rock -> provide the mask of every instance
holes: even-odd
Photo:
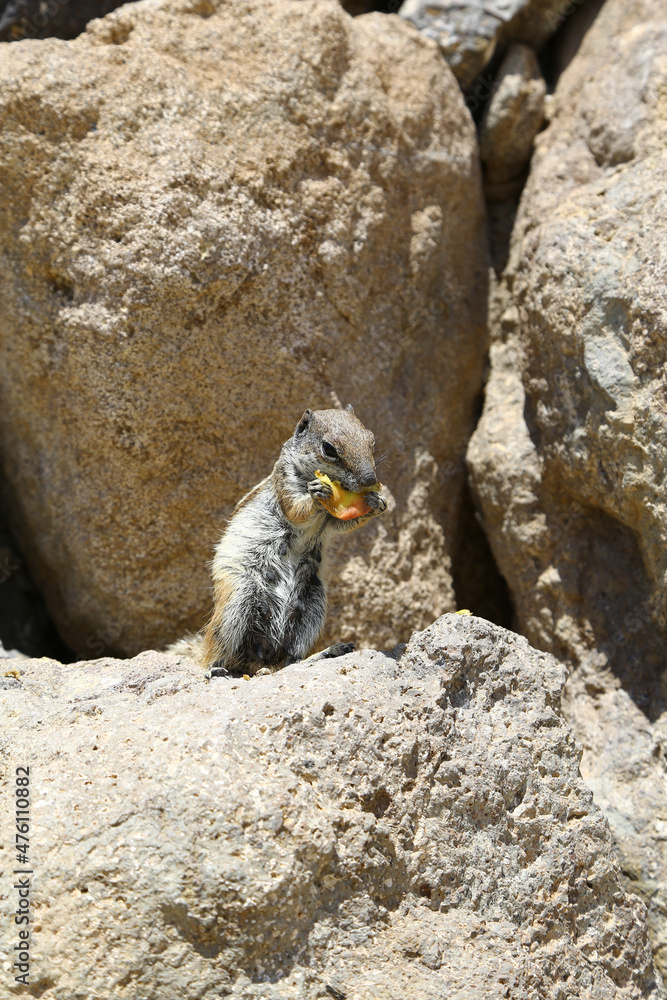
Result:
[[[566,17],[562,26],[550,40],[540,54],[546,77],[550,85],[555,84],[574,57],[579,49],[583,39],[595,20],[606,0],[585,0],[584,4],[579,6]]]
[[[472,480],[495,556],[515,600],[518,626],[537,647],[552,651],[575,667],[566,706],[569,719],[586,747],[585,774],[601,796],[622,856],[644,857],[636,887],[647,886],[660,968],[667,974],[667,907],[667,858],[660,824],[665,817],[665,763],[658,749],[667,734],[665,651],[667,632],[667,517],[663,472],[667,458],[664,369],[667,346],[667,293],[665,174],[667,162],[666,60],[667,14],[663,3],[608,0],[558,85],[551,126],[538,137],[512,240],[509,264],[493,305],[496,338],[483,417],[467,454]],[[653,783],[653,794],[638,804],[646,783]]]
[[[327,986],[357,1000],[442,997],[657,998],[642,901],[622,888],[606,822],[579,776],[579,748],[560,715],[559,694],[566,672],[552,657],[531,649],[525,639],[474,617],[446,616],[390,656],[367,650],[309,668],[297,663],[271,676],[206,684],[191,662],[148,652],[131,661],[103,660],[67,668],[48,660],[21,664],[21,679],[0,692],[3,734],[12,763],[9,793],[13,793],[14,767],[29,763],[34,787],[31,821],[39,839],[39,882],[35,881],[33,941],[39,949],[30,984],[46,1000],[120,996],[129,987],[136,1000],[181,996],[311,1000],[328,996]],[[12,949],[15,893],[9,888],[3,900],[2,951]]]
[[[501,201],[520,192],[523,174],[531,156],[534,140],[543,123],[546,86],[534,51],[525,45],[515,44],[510,46],[499,68],[492,96],[480,124],[480,154],[486,170],[485,185],[488,198]]]
[[[468,90],[476,79],[489,64],[495,52],[514,41],[539,49],[583,0],[493,0],[481,3],[476,0],[416,0],[405,0],[399,11],[400,16],[407,18],[427,36],[436,40],[464,90]]]
[[[330,616],[336,638],[389,647],[454,604],[449,554],[464,476],[463,453],[474,423],[486,348],[486,257],[485,220],[474,129],[455,80],[432,43],[401,18],[375,14],[353,20],[332,0],[149,1],[122,7],[72,41],[17,42],[4,47],[0,59],[0,252],[5,278],[0,338],[0,432],[12,527],[31,571],[65,640],[79,655],[128,654],[164,644],[201,625],[210,609],[208,564],[225,520],[240,497],[268,473],[304,409],[351,403],[390,460],[378,470],[392,497],[386,517],[338,548]]]
[[[15,649],[6,649],[0,641],[0,659],[30,659],[26,655]]]
[[[574,723],[583,743],[582,776],[593,792],[597,803],[607,816],[613,832],[614,846],[621,865],[624,886],[638,894],[648,903],[648,919],[655,963],[664,978],[667,974],[667,860],[665,846],[667,838],[667,789],[665,779],[665,726],[651,726],[626,690],[611,685],[599,686],[596,694],[591,698],[592,681],[588,679],[588,688],[579,673],[568,686],[565,710]]]
[[[122,0],[46,0],[0,0],[0,42],[19,40],[25,38],[44,38],[49,37],[72,38],[83,31],[88,21],[94,18],[102,17],[119,6]]]
[[[511,235],[517,211],[519,197],[526,178],[526,170],[532,151],[534,139],[544,122],[546,89],[534,49],[515,42],[509,48],[499,67],[489,100],[484,109],[479,128],[480,151],[485,167],[485,194],[487,199],[489,240],[494,273],[499,274],[506,265]],[[471,111],[475,111],[478,97],[469,98]],[[486,83],[483,83],[479,96],[487,97]]]

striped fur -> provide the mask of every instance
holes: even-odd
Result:
[[[340,521],[329,514],[317,498],[325,488],[314,474],[319,469],[351,490],[360,490],[376,480],[373,453],[374,439],[350,410],[306,411],[293,436],[284,446],[272,473],[238,503],[216,549],[212,570],[215,608],[202,634],[190,640],[190,648],[207,668],[250,675],[263,666],[274,667],[306,658],[317,642],[325,624],[327,556],[331,537],[342,531],[351,531],[386,509],[386,500],[375,492],[366,495],[374,509],[369,514],[352,521]],[[339,458],[333,463],[322,450],[324,441],[335,447]],[[331,647],[329,655],[337,655],[344,647]]]

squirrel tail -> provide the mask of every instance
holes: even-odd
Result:
[[[165,652],[174,655],[185,656],[196,661],[198,664],[203,665],[204,641],[203,633],[186,633],[185,636],[166,647]]]

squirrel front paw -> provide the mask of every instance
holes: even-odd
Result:
[[[388,504],[386,498],[378,492],[369,492],[364,494],[364,499],[373,510],[375,513],[380,514],[386,511]]]
[[[312,499],[322,501],[322,502],[329,499],[333,496],[333,487],[328,483],[319,479],[314,480],[309,482],[307,488]]]

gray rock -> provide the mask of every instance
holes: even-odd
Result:
[[[29,659],[26,655],[15,649],[8,649],[3,646],[2,642],[0,642],[0,659]]]
[[[498,70],[493,93],[480,124],[479,137],[481,158],[485,165],[487,195],[494,200],[501,200],[519,193],[523,174],[531,156],[534,140],[544,121],[544,101],[546,94],[546,86],[534,51],[525,45],[513,44],[508,50]]]
[[[496,50],[513,41],[522,42],[536,49],[540,48],[583,0],[434,0],[405,0],[399,11],[399,15],[408,19],[429,37],[436,40],[464,90],[468,88],[489,63]]]
[[[664,722],[652,725],[624,689],[609,684],[602,686],[598,677],[584,677],[579,670],[568,685],[563,709],[570,718],[583,745],[582,776],[592,790],[596,801],[607,817],[613,833],[614,846],[620,862],[624,885],[631,891],[639,894],[648,904],[648,922],[656,966],[664,976],[667,969],[667,791],[665,760],[667,752],[667,732]]]
[[[467,454],[472,480],[495,555],[515,599],[518,626],[537,647],[549,650],[575,667],[566,706],[569,719],[586,747],[585,774],[601,797],[620,850],[650,906],[658,966],[667,974],[667,851],[660,830],[665,812],[665,764],[660,750],[667,726],[667,509],[664,485],[667,450],[665,363],[667,356],[667,265],[666,257],[667,93],[667,12],[661,0],[608,0],[556,88],[551,125],[538,136],[512,239],[509,263],[493,304],[496,337],[483,417]]]
[[[149,652],[130,661],[102,660],[70,667],[43,660],[21,664],[21,686],[0,692],[0,729],[10,765],[3,778],[11,793],[16,765],[30,765],[33,785],[32,827],[35,850],[33,990],[46,1000],[87,1000],[92,996],[158,1000],[174,997],[313,1000],[327,997],[326,985],[356,1000],[431,1000],[435,997],[540,1000],[657,998],[642,901],[622,888],[606,822],[579,775],[580,748],[562,719],[558,700],[566,671],[550,656],[531,649],[525,639],[475,618],[450,614],[389,655],[367,650],[308,668],[297,663],[271,676],[207,684],[191,662]],[[2,897],[1,943],[5,963],[13,945],[13,889]],[[13,835],[10,811],[2,809],[3,844]]]

